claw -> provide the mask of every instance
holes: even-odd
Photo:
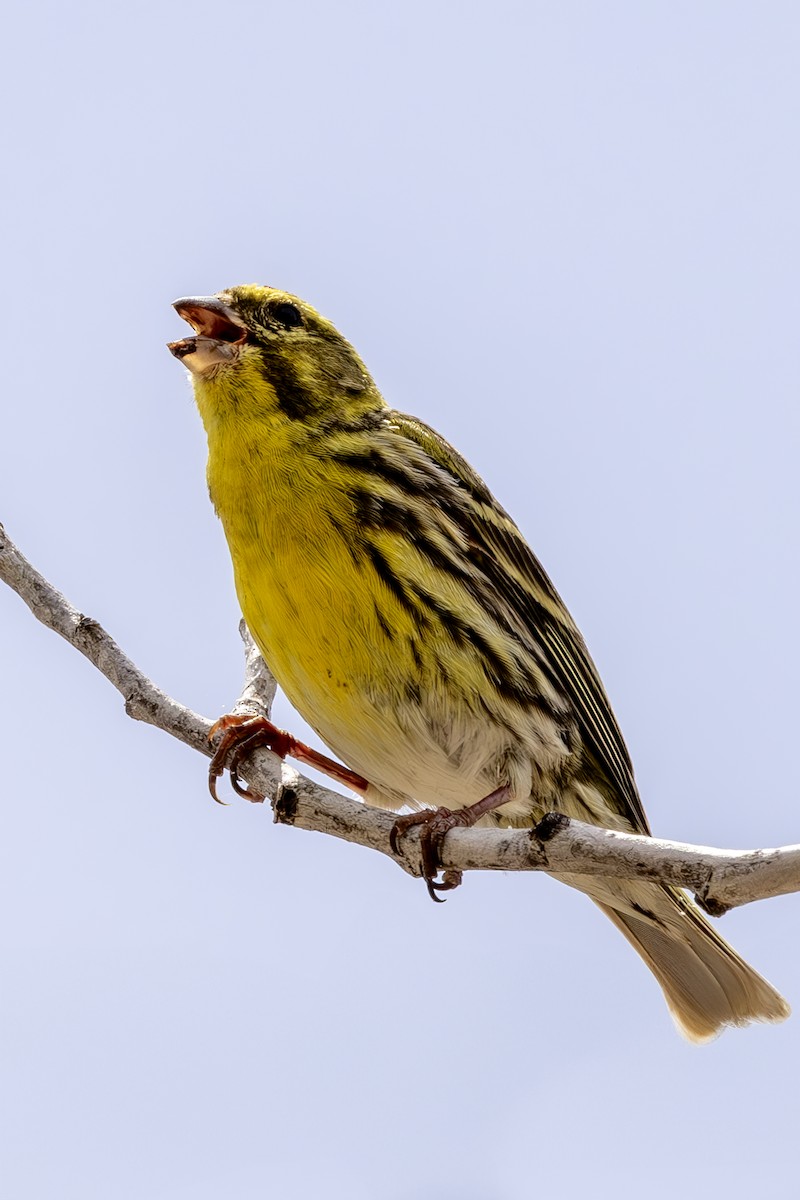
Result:
[[[430,898],[437,903],[444,903],[445,899],[436,894],[438,886],[431,880],[426,878],[425,881],[427,890]]]
[[[211,795],[215,802],[226,807],[226,802],[220,799],[217,793],[216,787],[217,781],[222,775],[225,769],[224,756],[221,752],[224,748],[222,742],[213,755],[209,766],[208,777],[208,787]],[[218,729],[220,722],[216,722],[209,733],[209,742],[212,742]]]
[[[226,803],[219,799],[216,788],[217,781],[227,768],[230,772],[233,791],[255,802],[263,802],[264,797],[242,787],[237,770],[240,761],[250,749],[255,749],[257,745],[269,745],[269,732],[273,729],[277,735],[282,733],[261,717],[229,714],[215,722],[209,734],[210,742],[220,733],[220,739],[209,766],[208,784],[211,795],[220,804]],[[267,729],[261,728],[262,721]]]
[[[253,791],[245,784],[243,784],[238,774],[232,769],[230,769],[230,781],[233,791],[239,796],[248,800],[253,803],[263,803],[264,797]]]
[[[208,784],[209,792],[216,803],[222,806],[227,806],[227,802],[219,798],[216,791],[216,785],[217,779],[221,776],[213,773],[209,768]]]
[[[450,891],[461,885],[463,878],[463,873],[460,869],[452,868],[444,871],[442,877],[442,881],[438,883],[428,879],[425,880],[429,896],[437,903],[442,903],[445,901],[436,893]]]
[[[470,828],[483,816],[508,801],[510,788],[504,784],[476,803],[456,811],[445,808],[429,809],[397,818],[389,834],[390,848],[400,857],[399,838],[415,826],[420,826],[420,853],[423,876],[430,898],[437,903],[444,902],[437,892],[450,891],[461,885],[463,874],[459,869],[451,868],[444,871],[441,882],[437,882],[437,876],[442,865],[442,851],[446,835],[454,827]]]

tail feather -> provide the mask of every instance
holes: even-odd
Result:
[[[669,1010],[681,1033],[691,1042],[702,1043],[713,1039],[727,1026],[742,1026],[754,1021],[780,1022],[791,1014],[787,1001],[718,935],[695,905],[679,890],[654,884],[576,876],[558,876],[564,881],[588,893],[639,953],[662,987]]]

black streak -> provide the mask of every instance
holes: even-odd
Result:
[[[262,373],[269,384],[274,388],[280,410],[292,420],[304,421],[317,410],[317,402],[313,393],[300,382],[294,369],[285,357],[276,351],[267,351],[262,348]]]

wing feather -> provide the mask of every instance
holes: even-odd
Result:
[[[611,785],[621,813],[643,834],[650,831],[635,782],[630,756],[598,673],[583,638],[546,573],[519,530],[471,466],[442,437],[416,418],[394,412],[386,419],[390,429],[421,449],[454,483],[453,503],[446,504],[446,516],[458,526],[467,543],[472,568],[481,574],[484,586],[502,603],[492,605],[494,615],[502,611],[509,630],[515,636],[521,633],[538,647],[538,664],[571,704],[586,748]]]

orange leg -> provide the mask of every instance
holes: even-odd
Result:
[[[444,871],[441,883],[436,883],[436,877],[441,866],[441,852],[446,834],[455,827],[471,828],[482,816],[507,802],[510,789],[508,785],[503,785],[473,805],[457,810],[441,807],[399,817],[395,822],[390,833],[390,845],[395,854],[400,854],[398,839],[413,827],[420,826],[420,847],[423,875],[431,899],[437,902],[443,902],[437,893],[451,890],[460,885],[463,873],[456,868]]]
[[[368,786],[367,781],[341,764],[309,747],[262,716],[228,714],[220,718],[213,726],[208,738],[211,742],[218,734],[222,735],[209,765],[209,789],[213,798],[220,803],[216,790],[216,781],[228,768],[235,793],[255,802],[262,802],[264,797],[243,786],[239,774],[239,765],[255,749],[263,747],[271,750],[281,758],[291,757],[324,773],[351,789],[363,794]]]

